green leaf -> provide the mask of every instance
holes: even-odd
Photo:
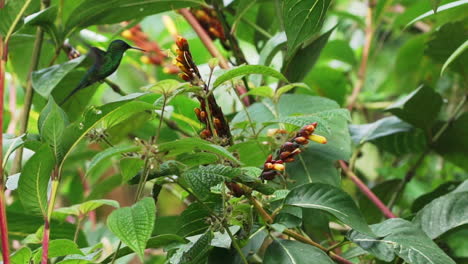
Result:
[[[90,212],[104,205],[108,205],[117,208],[120,206],[118,202],[114,200],[102,199],[98,199],[100,200],[92,200],[84,202],[85,203],[78,204],[68,207],[59,208],[54,210],[54,212],[63,213],[63,214],[79,216],[81,215],[85,215]]]
[[[310,90],[310,88],[307,84],[303,83],[290,83],[292,84],[285,85],[281,87],[276,90],[276,96],[279,97],[283,94],[286,93],[294,88],[298,87],[308,89]]]
[[[167,79],[158,82],[148,87],[147,86],[147,90],[153,92],[153,93],[162,94],[168,96],[169,96],[173,93],[178,89],[188,84],[186,83],[180,83],[179,81],[172,79]]]
[[[105,150],[100,152],[96,155],[94,156],[89,165],[87,169],[86,175],[90,175],[104,163],[112,157],[116,155],[122,154],[124,153],[137,151],[141,148],[137,146],[116,146],[105,149]]]
[[[437,10],[439,5],[441,1],[442,0],[432,0],[433,9],[434,13],[437,13]]]
[[[436,120],[442,105],[442,97],[432,89],[426,86],[421,86],[407,96],[399,100],[387,108],[386,110],[392,113],[401,119],[417,127],[425,130],[429,129]]]
[[[412,126],[398,118],[393,116],[389,116],[378,120],[372,123],[359,125],[349,125],[352,140],[356,144],[362,144],[368,141],[370,141],[398,133],[411,131]]]
[[[414,153],[420,153],[428,149],[428,141],[424,132],[420,129],[412,129],[411,131],[398,133],[389,135],[385,137],[382,137],[372,141],[379,149],[390,153],[394,155],[402,155]]]
[[[306,263],[310,263],[313,259],[313,263],[320,264],[332,264],[334,263],[326,253],[319,249],[313,246],[296,241],[278,239],[273,242],[267,249],[265,254],[263,263],[268,264],[289,264]]]
[[[350,65],[356,65],[357,61],[356,56],[348,41],[340,39],[335,39],[327,42],[326,46],[323,49],[320,56],[320,61],[329,62],[333,60],[338,60],[346,63]]]
[[[3,134],[2,156],[3,158],[2,164],[4,169],[11,154],[18,148],[22,146],[25,142],[26,138],[26,134],[16,137],[13,135]]]
[[[22,247],[22,248],[18,250],[11,255],[10,260],[12,264],[30,264],[30,262],[32,254],[31,249],[30,249],[27,247]]]
[[[16,1],[10,1],[2,2],[6,5],[4,7],[0,9],[0,17],[3,19],[0,19],[0,35],[5,36],[9,30],[24,4],[26,3],[26,0],[18,0]],[[23,23],[24,22],[20,19],[16,27],[13,31],[13,33],[21,27]]]
[[[332,214],[338,219],[358,231],[369,235],[374,236],[361,213],[351,197],[339,188],[327,184],[319,183],[311,183],[299,186],[291,190],[284,200],[284,204],[287,205],[296,206],[304,208],[312,208],[322,210]]]
[[[298,89],[297,93],[313,94],[314,95],[316,94],[336,101],[340,105],[345,105],[346,99],[350,85],[349,79],[346,72],[340,69],[333,68],[328,66],[317,65],[308,73],[304,79],[304,83],[311,87],[310,91],[303,89]]]
[[[213,238],[213,234],[211,230],[209,230],[199,237],[187,244],[181,246],[177,251],[170,259],[170,264],[193,264],[204,263],[206,258],[207,254],[211,248],[210,244]]]
[[[379,224],[373,225],[371,227],[373,231],[379,238],[373,238],[359,233],[353,230],[347,235],[349,239],[365,250],[382,260],[388,262],[392,261],[397,255],[410,264],[425,264],[429,263],[436,264],[455,264],[455,262],[449,257],[428,237],[417,227],[412,223],[402,219],[394,218],[385,221]]]
[[[446,10],[447,10],[461,6],[465,4],[468,4],[468,0],[458,0],[460,1],[456,1],[449,3],[448,3],[437,8],[437,12],[438,14]],[[410,22],[405,26],[405,28],[417,22],[433,15],[436,14],[435,10],[430,10],[417,17]]]
[[[184,237],[187,237],[199,234],[205,232],[210,225],[206,222],[207,217],[209,217],[210,213],[205,207],[200,204],[201,203],[196,202],[188,206],[186,210],[184,210],[178,220],[178,224],[179,228],[177,234]],[[214,204],[210,202],[211,203],[204,203],[208,206],[214,206]]]
[[[259,86],[261,87],[257,87],[250,90],[245,94],[242,95],[242,97],[248,96],[248,95],[264,97],[272,98],[274,96],[274,92],[272,88],[268,86]]]
[[[328,41],[329,37],[336,27],[334,27],[317,38],[307,43],[305,43],[303,47],[298,49],[297,51],[287,58],[285,63],[281,71],[286,77],[289,81],[294,82],[299,82],[303,80],[313,67],[318,59],[322,50],[325,46]],[[315,0],[318,1],[330,1],[328,0]]]
[[[457,187],[459,187],[463,188],[463,182],[453,181],[447,181],[440,185],[436,188],[430,192],[424,194],[418,197],[414,201],[411,206],[411,212],[416,213],[419,211],[434,200],[453,191],[457,189]],[[468,183],[467,179],[466,183]],[[464,191],[466,190],[462,190],[460,191]]]
[[[461,55],[465,53],[468,48],[468,40],[467,40],[456,49],[450,56],[446,61],[443,66],[441,70],[441,75],[447,68],[447,67],[460,57]]]
[[[260,140],[250,140],[243,142],[235,144],[229,148],[230,151],[237,153],[240,160],[245,166],[262,166],[266,159],[269,154],[268,147],[263,144]]]
[[[47,190],[50,177],[55,165],[54,153],[52,151],[47,145],[43,145],[26,163],[23,168],[21,174],[18,185],[18,191],[19,197],[25,209],[33,214],[40,214],[45,215],[47,211]]]
[[[146,197],[136,203],[131,207],[120,208],[112,212],[107,219],[107,226],[116,236],[139,256],[141,260],[143,260],[144,254],[144,250],[146,249],[146,245],[151,235],[155,221],[156,209],[153,198]]]
[[[78,248],[78,247],[76,243],[70,240],[66,239],[56,239],[58,240],[53,240],[49,242],[49,245],[48,258],[52,258],[70,255],[74,254],[83,255],[85,254]],[[34,255],[34,257],[35,263],[39,263],[40,260],[42,255],[42,248],[40,248]]]
[[[271,67],[260,65],[244,65],[228,70],[218,77],[213,84],[213,89],[219,86],[225,82],[233,79],[234,78],[246,75],[253,74],[259,74],[273,77],[286,82],[288,81],[285,76]]]
[[[68,34],[77,29],[88,27],[92,25],[111,24],[136,19],[155,14],[167,11],[175,10],[186,7],[191,7],[200,5],[204,3],[204,1],[198,0],[150,0],[146,1],[134,0],[109,0],[101,2],[97,2],[93,0],[86,0],[73,10],[73,15],[66,21],[65,30]]]
[[[60,160],[63,154],[61,151],[60,146],[63,137],[62,136],[66,126],[69,124],[67,114],[57,105],[52,97],[50,97],[48,103],[41,112],[38,122],[38,129],[40,133],[42,140],[46,142],[51,146],[57,161]]]
[[[451,193],[435,199],[418,212],[412,222],[419,227],[432,239],[438,238],[443,234],[450,230],[468,223],[468,192],[458,192],[454,193]]]
[[[260,54],[259,64],[269,66],[271,63],[276,54],[286,45],[286,40],[287,42],[286,36],[284,32],[280,32],[275,35],[267,41],[267,42],[261,51]]]
[[[53,40],[56,47],[62,44],[60,39],[61,39],[57,28],[54,23],[55,19],[56,19],[58,10],[57,6],[52,6],[33,14],[29,16],[24,19],[24,24],[32,26],[39,26],[43,28],[50,36]]]
[[[146,245],[147,248],[153,248],[151,249],[161,248],[169,245],[175,243],[186,243],[185,239],[179,236],[172,234],[162,234],[164,235],[160,235],[153,237],[151,237],[148,241]],[[123,257],[132,253],[133,251],[128,247],[122,247],[118,252],[116,259]],[[114,257],[114,254],[111,254],[111,255],[101,262],[101,263],[105,264],[111,262],[113,257]]]
[[[287,0],[283,2],[282,13],[284,23],[284,27],[288,40],[288,53],[291,54],[305,41],[311,38],[315,33],[319,32],[325,19],[325,15],[330,4],[331,0],[313,0],[309,1],[293,0]]]
[[[468,158],[466,154],[466,150],[468,149],[468,139],[466,136],[468,133],[468,112],[466,112],[461,115],[453,122],[449,126],[442,134],[439,138],[434,145],[434,149],[447,160],[464,169],[468,171]]]
[[[120,166],[120,170],[122,177],[123,182],[126,182],[134,177],[142,169],[144,165],[144,161],[139,158],[135,158],[127,157],[121,159],[119,164]]]
[[[48,98],[52,92],[56,87],[65,77],[85,60],[86,56],[81,56],[77,58],[66,62],[62,64],[54,65],[50,67],[39,70],[32,73],[32,82],[34,90],[40,95],[45,98]]]
[[[182,174],[182,178],[189,186],[195,193],[199,198],[204,199],[210,194],[210,188],[215,186],[220,183],[224,181],[229,181],[236,176],[240,175],[241,171],[239,169],[219,164],[215,165],[201,166],[199,168],[193,169],[187,171]]]
[[[207,151],[218,155],[222,157],[230,160],[239,165],[239,162],[229,151],[222,147],[197,138],[185,138],[180,140],[160,144],[159,148],[162,152],[166,151],[170,152],[166,155],[172,156],[176,156],[181,154],[190,152],[198,150]]]

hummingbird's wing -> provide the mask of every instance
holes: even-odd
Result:
[[[88,56],[93,60],[94,64],[96,64],[101,65],[104,61],[104,59],[106,52],[96,47],[91,47],[91,49],[89,51],[87,56]]]

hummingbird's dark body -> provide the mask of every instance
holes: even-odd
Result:
[[[121,40],[116,40],[111,42],[106,52],[96,47],[91,48],[88,54],[94,61],[94,63],[90,69],[86,73],[83,77],[78,85],[61,103],[62,104],[66,102],[73,95],[80,90],[85,88],[99,81],[102,81],[116,71],[120,63],[122,58],[125,51],[129,49],[135,49],[142,50],[129,45],[125,42]]]

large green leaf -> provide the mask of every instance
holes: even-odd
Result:
[[[339,188],[327,184],[319,183],[311,183],[299,186],[291,190],[285,198],[284,203],[286,205],[296,206],[304,208],[310,208],[322,210],[332,214],[341,221],[354,229],[371,236],[375,236],[374,235],[367,224],[363,216],[351,197]]]
[[[57,28],[54,23],[57,16],[58,8],[57,6],[52,6],[31,15],[25,18],[24,24],[32,26],[39,26],[43,28],[50,36],[53,40],[56,47],[62,44],[60,39],[61,39]]]
[[[304,44],[303,47],[298,49],[292,56],[288,57],[282,69],[282,72],[290,82],[299,82],[303,80],[313,67],[318,59],[323,48],[326,44],[329,38],[335,27],[326,32],[322,35],[308,43]],[[319,1],[328,1],[326,0],[316,0]]]
[[[183,211],[180,217],[177,222],[179,227],[177,233],[179,235],[185,237],[196,235],[205,232],[209,225],[206,221],[210,214],[208,210],[198,202],[196,203],[192,203],[187,209]],[[213,206],[213,203],[207,203],[208,206]]]
[[[66,62],[62,64],[56,65],[36,71],[32,73],[32,82],[34,90],[40,95],[45,98],[47,98],[61,81],[72,71],[77,67],[85,60],[86,56],[80,56],[80,57]]]
[[[468,0],[458,0],[438,7],[437,9],[437,13],[441,13],[443,11],[448,10],[454,8],[456,8],[465,4],[468,4]],[[420,15],[409,22],[406,26],[407,27],[421,20],[436,14],[436,11],[434,10],[430,10]]]
[[[468,40],[467,40],[456,49],[445,62],[441,70],[441,75],[445,70],[448,66],[449,66],[455,61],[463,54],[467,52],[466,51],[468,48]]]
[[[113,200],[104,199],[100,199],[98,200],[92,200],[88,201],[68,207],[59,208],[54,210],[54,212],[57,212],[69,215],[74,215],[76,216],[85,215],[90,212],[104,205],[107,205],[118,208],[119,207],[119,203],[117,201]]]
[[[288,39],[288,49],[290,54],[305,41],[311,38],[315,33],[319,32],[325,19],[325,15],[330,4],[331,0],[312,0],[308,1],[296,0],[284,0],[282,8],[282,13],[285,31]]]
[[[181,246],[174,255],[171,256],[170,261],[171,264],[193,264],[204,263],[208,252],[211,248],[210,244],[214,236],[212,231],[208,230],[202,235],[195,239],[189,243]]]
[[[58,257],[75,254],[81,255],[85,255],[83,253],[78,247],[76,243],[70,240],[66,239],[59,239],[55,240],[49,241],[48,258],[53,258]],[[34,255],[34,257],[35,263],[39,263],[40,260],[42,255],[42,248],[40,248]]]
[[[373,225],[371,227],[373,231],[379,238],[373,238],[359,233],[353,230],[348,234],[348,238],[355,243],[378,258],[387,262],[392,261],[397,255],[410,264],[455,264],[455,262],[449,257],[428,237],[415,225],[405,220],[397,218],[393,218],[385,221],[379,224]]]
[[[139,256],[141,260],[143,260],[144,254],[144,250],[146,249],[146,245],[151,235],[155,221],[156,209],[153,198],[147,197],[136,203],[131,207],[120,208],[112,212],[107,219],[107,226],[116,236]]]
[[[3,133],[3,138],[2,153],[3,161],[2,162],[4,169],[5,167],[10,155],[18,148],[22,146],[25,142],[26,138],[26,135],[24,134],[20,136],[16,137],[12,135],[4,134]]]
[[[392,113],[401,119],[417,127],[425,130],[429,129],[435,120],[436,120],[442,105],[442,97],[432,89],[426,86],[422,86],[410,94],[390,106],[386,110]]]
[[[25,209],[33,214],[40,214],[45,215],[47,211],[47,192],[49,180],[55,165],[55,161],[54,154],[48,145],[43,145],[26,163],[23,168],[20,177],[18,185],[18,190],[19,198]]]
[[[313,263],[320,264],[330,264],[334,263],[328,256],[328,255],[321,250],[313,246],[296,241],[286,240],[275,240],[267,249],[265,254],[263,263],[268,264],[287,264],[310,263],[313,259]]]
[[[15,1],[8,1],[4,2],[5,6],[4,7],[0,9],[0,35],[5,36],[9,30],[20,11],[21,9],[27,1],[25,0],[17,0]],[[20,19],[16,27],[13,31],[13,33],[21,27],[23,23],[22,19]]]
[[[30,248],[26,247],[22,247],[22,248],[13,253],[10,258],[11,263],[16,264],[29,264],[30,262],[31,257],[32,253]]]
[[[218,77],[213,84],[213,89],[219,86],[225,82],[241,76],[253,74],[258,74],[275,77],[280,80],[287,82],[288,80],[281,73],[270,67],[262,65],[244,65],[228,70]]]
[[[461,115],[453,122],[449,126],[445,131],[434,144],[434,149],[446,159],[463,168],[468,171],[468,158],[466,154],[466,150],[468,149],[468,139],[466,136],[468,133],[468,112],[466,112]]]
[[[455,190],[459,187],[463,188],[463,184],[464,182],[454,181],[448,181],[438,186],[433,190],[418,197],[414,201],[411,206],[411,212],[416,213],[419,211],[434,200]],[[468,179],[465,183],[468,187]],[[466,190],[461,190],[464,191]]]
[[[446,232],[461,225],[468,224],[468,192],[456,192],[447,194],[432,201],[419,211],[413,220],[413,223],[418,226],[432,239],[434,239],[440,236]]]
[[[68,125],[68,118],[65,112],[57,105],[52,97],[50,97],[48,103],[41,112],[38,122],[38,129],[40,133],[42,140],[46,142],[51,146],[55,156],[57,160],[60,160],[63,154],[61,151],[60,146],[63,137],[62,136],[66,126]]]
[[[203,199],[208,196],[210,192],[210,188],[224,181],[229,181],[233,178],[239,175],[241,172],[239,169],[218,164],[216,165],[200,166],[199,168],[193,169],[187,171],[182,174],[182,178],[192,189],[199,198]]]
[[[205,2],[201,0],[149,0],[145,1],[135,0],[109,0],[97,2],[93,0],[86,0],[73,10],[73,14],[67,21],[65,25],[65,31],[69,33],[76,29],[83,28],[93,25],[118,23],[119,22],[140,18],[162,12],[179,9],[184,7],[197,6]]]
[[[412,126],[398,118],[393,116],[389,116],[378,120],[372,123],[359,125],[351,125],[349,126],[352,139],[355,144],[361,144],[365,142],[388,136],[393,134],[410,131],[412,128]]]

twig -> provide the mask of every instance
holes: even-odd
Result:
[[[40,58],[43,41],[44,32],[41,27],[38,27],[36,31],[36,37],[33,50],[31,64],[28,75],[25,93],[24,106],[20,119],[20,127],[19,134],[23,134],[26,133],[28,125],[30,112],[33,98],[34,92],[32,85],[32,72],[37,70]],[[12,173],[16,173],[20,172],[21,168],[22,159],[23,153],[23,147],[20,147],[16,152],[15,158],[12,167]],[[50,1],[42,1],[41,10],[43,10],[50,5]]]
[[[348,167],[344,161],[340,160],[339,162],[341,167],[345,173],[356,185],[361,191],[364,195],[366,195],[377,208],[388,218],[396,218],[396,217],[374,193],[355,175]]]
[[[374,32],[372,23],[373,15],[373,9],[376,5],[375,0],[369,0],[367,12],[366,17],[365,40],[360,66],[358,72],[358,78],[355,84],[351,95],[348,101],[348,110],[352,111],[355,105],[356,101],[363,86],[365,82],[366,73],[371,44],[373,39]]]
[[[112,90],[122,96],[126,96],[127,94],[123,91],[121,89],[118,85],[108,79],[105,79],[104,82],[110,86]]]
[[[468,99],[468,94],[465,94],[455,109],[453,113],[449,119],[445,122],[432,138],[429,143],[427,149],[423,152],[415,163],[411,167],[405,175],[404,179],[400,183],[397,188],[388,205],[389,208],[392,208],[400,198],[407,184],[411,181],[415,174],[417,170],[423,162],[425,158],[430,152],[430,146],[437,141],[440,137],[446,130],[455,120],[463,109],[464,106]]]
[[[208,50],[212,56],[218,58],[219,60],[219,66],[224,69],[228,69],[230,67],[229,66],[226,60],[218,50],[209,36],[203,28],[189,10],[185,8],[179,10],[180,13],[187,21],[192,27],[199,37],[202,42]]]
[[[352,264],[350,261],[345,259],[333,252],[328,252],[327,248],[326,248],[314,241],[290,229],[284,229],[283,233],[299,241],[313,246],[318,248],[328,254],[333,259],[341,263]],[[256,210],[262,218],[268,224],[273,224],[273,219],[271,215],[266,212],[261,204],[257,199],[250,195],[247,195],[247,197]]]

